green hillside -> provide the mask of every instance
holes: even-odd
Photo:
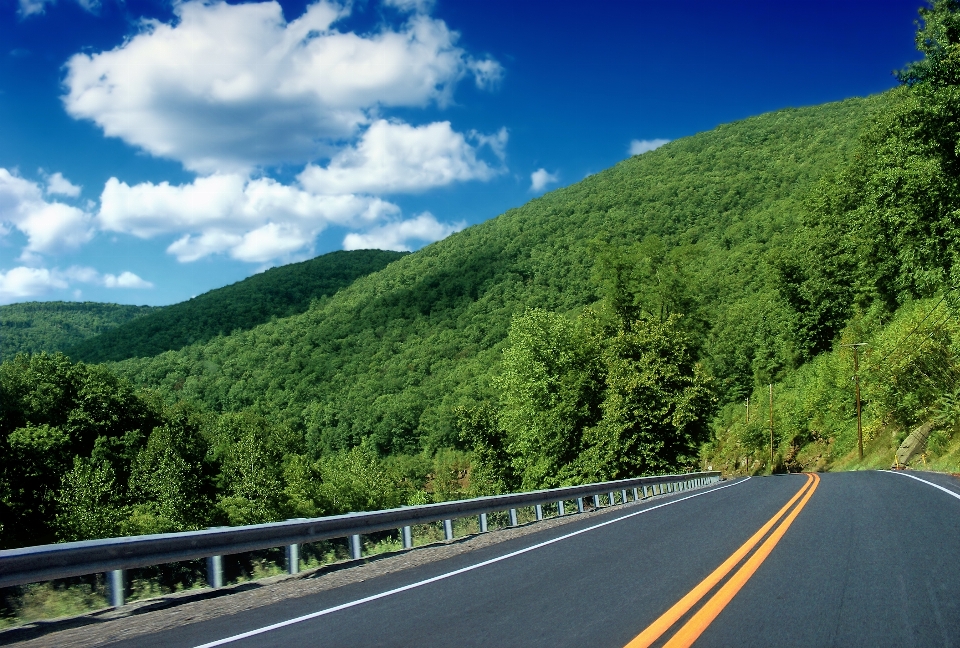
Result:
[[[88,302],[26,302],[0,306],[0,361],[12,358],[18,353],[28,353],[60,351],[119,326],[159,310],[148,306],[134,306]]]
[[[636,299],[658,302],[662,311],[680,312],[697,356],[712,374],[722,402],[735,400],[803,361],[803,346],[793,343],[790,306],[781,298],[767,260],[789,246],[816,182],[851,154],[862,128],[889,100],[883,95],[813,107],[777,111],[677,140],[429,246],[357,282],[330,299],[314,304],[304,313],[159,356],[122,362],[115,369],[141,386],[159,386],[169,399],[194,400],[213,412],[229,412],[252,408],[302,433],[312,454],[353,446],[369,437],[382,453],[415,452],[462,445],[457,411],[501,398],[494,381],[512,319],[531,307],[573,316],[601,297],[601,258],[612,253],[638,255],[648,275],[633,277],[651,294]]]
[[[136,357],[148,357],[238,331],[247,330],[275,318],[282,318],[305,312],[312,302],[332,295],[358,278],[381,269],[406,253],[377,250],[339,251],[320,256],[310,260],[270,269],[241,281],[151,313],[147,316],[73,345],[65,351],[71,358],[88,362],[116,361]]]

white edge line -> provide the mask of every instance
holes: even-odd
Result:
[[[194,648],[212,648],[230,643],[346,609],[439,581],[523,554],[608,525],[670,505],[746,482],[750,477],[726,485],[709,489],[625,515],[573,532],[500,556],[430,578],[353,601],[229,637],[200,645]]]
[[[960,499],[960,494],[959,494],[944,487],[929,481],[907,473],[906,472],[898,471],[885,470],[881,472],[885,472],[911,478],[929,485],[946,493],[955,498]]]

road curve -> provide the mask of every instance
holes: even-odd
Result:
[[[143,636],[111,645],[144,648],[152,646],[408,646],[412,645],[635,646],[960,646],[960,482],[945,475],[910,473],[941,487],[891,472],[866,472],[752,478],[614,511],[412,569],[250,611],[182,627],[177,632]]]

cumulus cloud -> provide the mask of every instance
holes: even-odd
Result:
[[[24,259],[39,253],[52,253],[77,247],[89,241],[94,235],[90,215],[81,209],[58,201],[50,202],[45,199],[42,186],[0,167],[0,225],[6,222],[27,235],[28,243],[24,251]]]
[[[8,303],[41,296],[55,290],[64,290],[78,283],[103,285],[108,288],[152,288],[153,284],[128,271],[124,271],[120,275],[102,274],[89,267],[74,266],[65,270],[20,266],[4,271],[0,269],[0,303]]]
[[[83,189],[79,186],[73,184],[59,172],[57,172],[46,177],[46,194],[62,195],[74,198],[78,197]]]
[[[428,243],[442,239],[455,232],[462,230],[466,226],[463,222],[452,224],[440,223],[430,212],[424,212],[416,217],[408,220],[397,221],[373,228],[363,233],[350,233],[344,238],[343,246],[345,250],[370,249],[382,249],[402,251],[409,251],[413,246],[413,242]]]
[[[125,271],[118,275],[107,274],[103,275],[103,285],[109,288],[120,288],[141,289],[152,288],[153,284],[128,271]]]
[[[192,0],[174,3],[175,22],[144,21],[140,32],[113,50],[72,56],[66,66],[64,106],[72,117],[93,120],[108,136],[120,138],[154,155],[179,160],[189,169],[205,174],[246,172],[257,166],[279,163],[303,163],[335,155],[341,142],[355,138],[384,108],[447,105],[460,78],[472,76],[480,87],[488,87],[499,79],[503,68],[491,58],[476,59],[456,44],[459,36],[442,22],[422,13],[423,2],[396,0],[392,4],[415,11],[400,28],[384,27],[370,35],[339,31],[334,25],[350,13],[350,5],[321,0],[309,6],[300,17],[287,23],[277,2],[231,4]]]
[[[102,193],[97,221],[102,229],[147,238],[161,234],[184,234],[167,249],[183,262],[193,261],[212,254],[224,253],[243,261],[260,262],[280,257],[308,247],[322,230],[333,224],[351,227],[370,225],[400,213],[396,206],[379,198],[349,194],[317,195],[269,178],[248,179],[240,175],[216,175],[196,179],[192,183],[181,185],[143,183],[131,186],[114,178],[108,180]]]
[[[315,193],[328,194],[361,192],[371,193],[415,192],[456,182],[476,179],[487,180],[499,172],[477,157],[477,149],[461,134],[454,131],[449,122],[439,122],[417,127],[402,123],[378,120],[370,126],[356,146],[343,150],[333,158],[327,168],[309,164],[298,179],[305,188]],[[502,156],[507,136],[505,128],[499,134],[490,136],[471,135],[482,144],[487,144],[498,157]]]
[[[547,172],[543,167],[534,171],[531,175],[531,182],[530,191],[535,192],[541,192],[545,187],[558,181],[558,175],[556,174]]]
[[[0,302],[9,302],[30,297],[41,295],[53,289],[67,288],[68,284],[62,277],[58,277],[48,269],[32,268],[21,266],[5,271],[0,271]]]
[[[672,141],[668,139],[639,140],[635,139],[630,142],[629,149],[629,155],[633,156],[642,154],[646,152],[654,150]]]

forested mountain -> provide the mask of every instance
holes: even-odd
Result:
[[[329,297],[358,278],[381,269],[406,253],[377,250],[336,251],[307,261],[273,268],[231,285],[208,292],[186,301],[157,310],[147,316],[73,345],[49,350],[65,349],[70,358],[87,362],[115,361],[135,357],[147,357],[193,344],[205,342],[215,337],[249,329],[275,318],[282,318],[301,313],[308,309],[313,301]]]
[[[155,307],[122,305],[91,302],[26,302],[0,306],[0,361],[12,358],[18,353],[54,352],[63,350],[119,326],[159,310]]]
[[[606,273],[602,259],[615,255],[633,256],[626,282],[636,284],[635,299],[660,312],[682,313],[682,326],[693,342],[695,356],[710,370],[722,401],[734,400],[800,362],[805,348],[793,342],[790,305],[779,294],[769,259],[790,247],[812,188],[853,151],[862,128],[889,102],[885,95],[808,108],[784,110],[744,120],[665,145],[411,254],[296,316],[156,357],[124,361],[114,368],[138,385],[159,387],[170,399],[187,398],[216,413],[255,409],[301,433],[311,454],[350,447],[369,437],[381,453],[410,453],[462,445],[456,412],[500,399],[495,380],[512,318],[532,308],[573,316],[602,297]]]

